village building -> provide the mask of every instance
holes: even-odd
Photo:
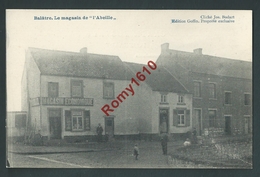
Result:
[[[6,133],[7,141],[22,141],[24,140],[24,136],[26,131],[26,126],[27,112],[21,111],[10,111],[12,112],[7,112],[6,125]]]
[[[228,135],[252,133],[252,62],[243,61],[214,56],[204,55],[202,53],[202,48],[195,49],[193,53],[169,49],[169,43],[161,44],[161,53],[156,62],[157,65],[163,66],[181,82],[189,92],[193,94],[192,103],[193,101],[192,125],[197,129],[198,135],[210,135],[208,134],[219,135],[224,134]]]
[[[156,70],[152,70],[150,75],[146,74],[146,78],[145,81],[140,83],[140,85],[136,89],[137,96],[135,98],[136,102],[139,106],[139,117],[140,135],[148,136],[149,139],[156,139],[160,134],[165,133],[174,138],[177,137],[186,136],[187,132],[190,132],[192,129],[191,114],[192,116],[192,95],[187,90],[171,73],[166,70],[164,66],[157,66]],[[142,71],[142,68],[147,65],[138,64],[125,62],[126,65],[135,73]]]
[[[26,54],[26,60],[22,80],[22,111],[28,112],[26,124],[28,134],[36,133],[40,130],[42,136],[46,139],[64,139],[68,141],[85,140],[92,141],[96,141],[96,128],[100,122],[104,130],[103,135],[107,135],[108,138],[127,138],[158,137],[159,133],[178,134],[183,134],[191,130],[192,126],[191,116],[192,114],[192,96],[182,84],[178,82],[176,78],[162,66],[150,71],[151,75],[146,75],[146,80],[142,82],[138,81],[139,86],[130,82],[136,77],[136,71],[142,71],[142,65],[130,63],[122,62],[120,58],[116,56],[102,55],[88,53],[86,48],[81,49],[79,53],[49,50],[33,48],[29,48]],[[105,105],[111,105],[117,108],[107,115],[101,109]],[[130,84],[135,93],[118,97]]]

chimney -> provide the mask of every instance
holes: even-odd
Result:
[[[87,53],[87,47],[83,47],[85,48],[80,49],[80,53],[86,55]]]
[[[198,48],[193,50],[194,54],[197,54],[202,55],[202,48]]]
[[[161,53],[165,53],[169,48],[169,43],[165,43],[161,45]]]

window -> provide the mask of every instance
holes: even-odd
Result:
[[[58,92],[58,83],[56,82],[49,82],[48,85],[48,97],[58,97],[59,93]]]
[[[184,103],[184,95],[178,95],[178,103]]]
[[[244,94],[244,105],[251,105],[251,103],[250,94]]]
[[[106,98],[112,98],[113,100],[114,96],[114,83],[110,82],[104,82],[103,85],[103,97]]]
[[[209,98],[214,98],[215,100],[216,96],[216,84],[212,83],[209,83]]]
[[[165,94],[161,94],[161,103],[167,103],[167,95]]]
[[[185,124],[185,116],[184,112],[186,111],[182,110],[178,110],[177,115],[178,113],[178,126],[184,126]]]
[[[69,111],[71,110],[65,110],[65,131],[77,131],[90,130],[90,111],[88,110],[84,111],[78,110]]]
[[[194,97],[201,97],[201,83],[199,82],[194,82]]]
[[[190,117],[190,110],[184,109],[177,109],[173,110],[173,126],[179,127],[183,127],[184,126],[189,127],[190,125],[191,120]]]
[[[72,111],[72,130],[83,130],[83,115],[82,111]]]
[[[83,97],[83,82],[81,81],[72,80],[71,83],[71,96],[74,97]]]
[[[215,127],[216,119],[216,110],[209,110],[209,127]]]
[[[225,92],[225,104],[231,104],[231,92]]]

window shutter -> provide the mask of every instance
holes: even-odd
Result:
[[[185,126],[190,126],[190,110],[186,110],[186,121]]]
[[[90,111],[88,110],[86,111],[84,111],[84,120],[85,126],[85,130],[90,130]]]
[[[65,110],[65,131],[71,131],[72,129],[71,115],[71,111]]]
[[[173,126],[178,126],[178,114],[177,110],[173,110]]]

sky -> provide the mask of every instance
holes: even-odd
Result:
[[[6,10],[7,50],[6,66],[7,68],[7,111],[21,111],[21,80],[25,59],[25,51],[30,47],[55,50],[78,52],[82,47],[87,47],[88,53],[111,55],[119,56],[121,60],[131,62],[142,63],[146,64],[149,60],[156,61],[161,51],[160,45],[164,43],[169,43],[169,48],[172,49],[190,52],[197,48],[202,48],[202,53],[208,55],[223,57],[240,60],[252,61],[252,11],[231,11],[219,10],[217,11],[179,10],[96,10]],[[82,20],[62,20],[61,17],[80,17]],[[93,19],[93,16],[107,16],[112,17],[112,20],[108,19]],[[54,20],[34,20],[35,16],[40,17],[50,17]],[[225,20],[233,20],[232,23],[222,22],[221,24],[218,20],[224,20],[223,16],[231,18],[225,18]],[[186,23],[172,23],[172,19],[186,21]],[[215,22],[211,22],[215,16],[221,17]],[[196,20],[200,23],[188,23],[188,21]],[[83,19],[84,16],[89,19]],[[203,24],[200,20],[204,20]],[[208,20],[209,23],[204,22]]]

